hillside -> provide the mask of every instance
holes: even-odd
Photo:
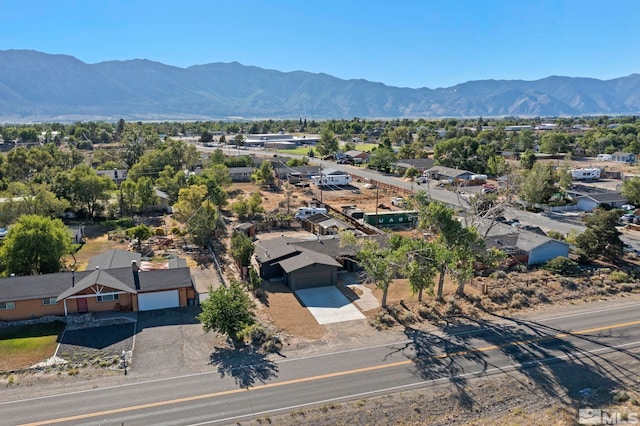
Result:
[[[640,74],[609,80],[552,76],[537,81],[501,80],[471,81],[447,88],[429,89],[398,88],[364,80],[344,80],[328,75],[301,71],[282,72],[234,63],[214,63],[181,68],[146,60],[110,61],[89,65],[71,56],[49,54],[27,50],[0,50],[0,121],[32,121],[115,120],[119,118],[145,120],[200,120],[242,117],[249,119],[274,118],[350,118],[356,116],[368,118],[498,116],[558,116],[563,115],[634,114],[640,112]]]

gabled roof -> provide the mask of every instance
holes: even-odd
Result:
[[[50,274],[13,277],[4,278],[0,279],[0,302],[28,300],[56,297],[66,294],[76,294],[81,287],[88,288],[95,283],[131,293],[136,293],[136,288],[131,267],[124,268],[112,269],[105,271],[100,270],[94,271],[64,272]],[[139,271],[140,288],[137,293],[166,290],[193,286],[189,268],[185,266],[165,270]],[[88,278],[92,273],[95,278],[99,274],[98,279]]]
[[[396,162],[397,165],[403,167],[414,167],[418,169],[427,169],[433,167],[434,160],[430,158],[419,158],[417,159],[401,159]]]
[[[138,292],[135,289],[130,287],[126,284],[116,279],[104,270],[96,270],[88,275],[71,287],[59,294],[56,300],[58,302],[68,297],[81,292],[95,285],[104,286],[117,290],[135,294]]]
[[[93,270],[98,267],[101,269],[109,269],[126,267],[130,267],[133,260],[140,264],[141,254],[119,249],[112,249],[90,258],[86,270]]]
[[[341,265],[331,257],[327,255],[309,250],[304,250],[303,252],[291,257],[280,261],[279,263],[283,270],[287,273],[307,267],[316,264],[320,264],[329,266],[340,267]]]
[[[533,232],[500,223],[494,223],[488,234],[485,238],[485,242],[487,246],[492,246],[497,248],[506,247],[515,247],[529,252],[543,245],[550,243],[568,245],[567,243]],[[484,231],[488,225],[486,222],[477,227],[480,235],[484,235]]]
[[[168,199],[169,197],[169,195],[167,193],[160,190],[156,188],[154,188],[155,194],[158,198],[163,199]]]
[[[433,166],[426,171],[432,174],[437,173],[441,175],[455,178],[465,174],[473,174],[472,172],[465,170],[457,169],[448,167],[440,166]]]
[[[253,173],[254,169],[253,167],[248,167],[245,166],[241,167],[232,167],[228,168],[229,172],[229,174],[249,174]]]
[[[590,194],[577,197],[580,198],[588,198],[598,203],[626,202],[628,200],[619,192],[604,192],[602,193]]]
[[[40,275],[33,275],[10,277],[0,279],[0,302],[28,300],[56,297],[62,292],[71,287],[73,280],[73,275],[68,271],[63,273],[59,273]],[[75,272],[75,279],[76,281],[88,275],[89,271]]]
[[[360,156],[369,156],[370,154],[370,153],[357,150],[350,150],[343,153],[346,155],[353,158]]]
[[[255,249],[254,253],[256,260],[260,263],[276,261],[285,257],[290,256],[300,251],[299,249],[289,243],[289,239],[283,236],[271,239],[257,241],[254,245]]]

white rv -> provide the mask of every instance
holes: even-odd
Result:
[[[350,175],[346,174],[333,175],[331,174],[327,175],[323,174],[322,175],[312,176],[311,179],[316,186],[344,186],[349,184],[352,182],[352,178]]]
[[[601,175],[601,169],[597,168],[583,168],[579,169],[570,169],[572,179],[577,180],[586,180],[599,179]]]
[[[300,207],[297,211],[294,217],[294,218],[299,220],[308,218],[316,214],[322,213],[324,214],[328,213],[326,208],[314,207]]]

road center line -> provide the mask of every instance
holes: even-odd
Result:
[[[387,364],[382,364],[366,367],[285,381],[265,384],[249,388],[243,388],[204,394],[187,397],[107,410],[96,412],[24,424],[21,426],[38,426],[57,423],[75,421],[99,416],[103,416],[176,404],[231,395],[243,392],[260,390],[344,376],[392,368],[412,364],[416,360],[405,360]],[[565,332],[554,335],[522,340],[498,345],[489,345],[480,348],[436,355],[428,357],[424,360],[435,359],[440,359],[479,352],[485,352],[501,348],[538,342],[542,341],[592,333],[605,330],[617,329],[636,325],[640,325],[640,320],[580,330],[573,332]]]

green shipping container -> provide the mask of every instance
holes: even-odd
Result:
[[[364,214],[364,222],[374,226],[384,226],[413,225],[417,219],[417,211],[410,210],[408,211],[377,212],[368,212]]]

